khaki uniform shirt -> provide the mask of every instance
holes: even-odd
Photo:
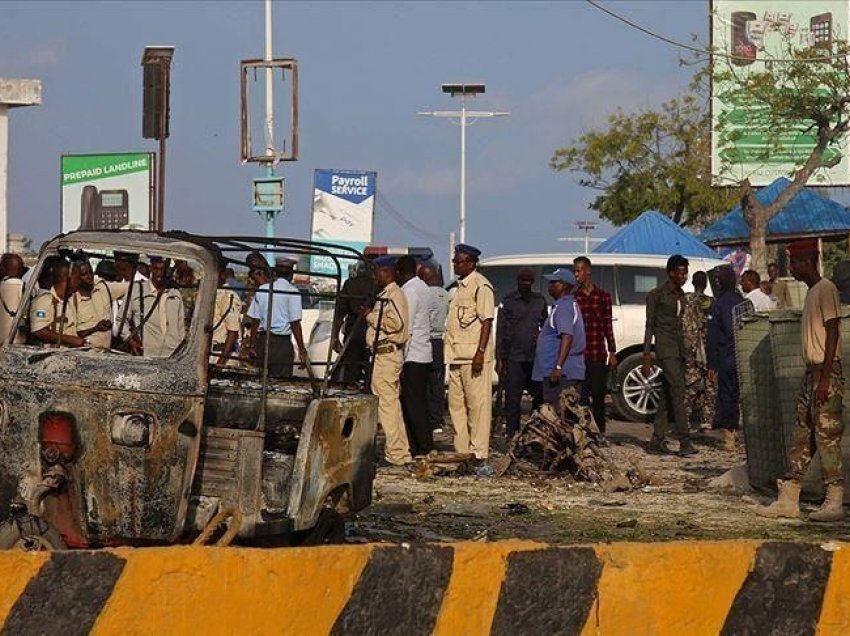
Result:
[[[186,331],[183,300],[179,291],[175,289],[167,289],[159,293],[150,281],[133,282],[133,290],[130,296],[126,323],[122,337],[128,337],[133,333],[142,340],[144,357],[160,358],[169,357],[183,341]],[[144,328],[139,328],[144,320]]]
[[[840,318],[838,292],[836,287],[829,279],[821,278],[819,282],[807,290],[802,315],[802,340],[803,356],[806,364],[821,364],[825,362],[826,330],[825,323],[832,319]],[[839,339],[834,358],[839,359],[841,355],[841,341],[839,328]]]
[[[216,291],[215,310],[214,308],[212,343],[217,344],[223,344],[226,340],[228,332],[233,331],[239,334],[241,329],[241,316],[242,302],[239,297],[233,290],[225,288],[221,288]]]
[[[375,342],[376,328],[380,314],[381,319],[380,332],[378,339],[378,344],[392,343],[401,347],[408,341],[408,305],[404,294],[401,289],[396,283],[392,282],[377,295],[378,301],[371,312],[366,317],[367,327],[367,346],[371,348]],[[380,301],[386,299],[385,303]],[[380,309],[383,303],[383,310]]]
[[[63,301],[52,288],[50,291],[43,291],[32,301],[30,309],[30,332],[35,333],[47,327],[58,333],[65,335],[77,335],[76,315],[73,304],[70,300],[65,304],[65,310],[63,316]]]
[[[90,297],[85,297],[78,292],[72,297],[77,323],[77,331],[83,331],[96,326],[101,320],[113,321],[113,302],[121,298],[125,295],[128,286],[126,282],[114,283],[98,280],[93,287]],[[87,343],[94,349],[111,349],[112,334],[111,329],[103,332],[94,332],[86,338]]]
[[[465,278],[458,280],[457,286],[450,301],[446,321],[446,329],[444,338],[445,354],[445,362],[449,364],[470,364],[478,349],[480,336],[483,323],[494,318],[495,310],[495,303],[493,287],[485,277],[477,271],[474,271]],[[492,336],[486,345],[483,361],[488,362],[494,359],[494,340]]]

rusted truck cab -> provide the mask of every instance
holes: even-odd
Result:
[[[370,504],[375,465],[376,399],[369,394],[313,379],[270,379],[263,369],[237,359],[220,371],[209,363],[220,262],[241,263],[250,244],[225,241],[183,233],[75,232],[47,242],[24,289],[22,302],[0,353],[0,521],[0,547],[85,547],[166,544],[190,540],[217,518],[228,519],[230,535],[247,538],[310,530],[329,506],[358,510]],[[194,281],[182,287],[162,279],[153,301],[144,306],[146,282],[139,282],[138,331],[133,331],[133,282],[122,299],[112,300],[115,335],[106,348],[39,341],[30,332],[41,313],[33,304],[40,295],[52,293],[57,330],[72,323],[63,319],[75,302],[74,297],[45,288],[46,269],[63,260],[115,261],[128,255],[154,255],[158,263],[189,265]],[[186,317],[172,349],[156,352],[147,324],[160,319],[164,330],[177,315]],[[326,248],[276,239],[273,247],[264,239],[264,245],[301,254]],[[134,355],[114,347],[129,332],[128,340],[144,335],[144,355]]]

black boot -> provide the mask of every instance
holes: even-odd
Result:
[[[693,445],[689,438],[686,438],[681,440],[678,453],[679,457],[685,457],[692,456],[698,453],[697,449]]]
[[[671,455],[675,453],[673,451],[665,440],[657,438],[653,435],[646,449],[649,454],[662,455]]]

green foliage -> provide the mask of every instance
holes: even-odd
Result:
[[[655,209],[667,215],[676,223],[684,226],[701,227],[725,214],[738,202],[736,191],[711,187],[710,150],[711,124],[706,100],[699,90],[708,74],[701,70],[694,78],[692,94],[669,100],[658,109],[629,114],[620,110],[609,116],[606,129],[586,132],[568,146],[555,151],[549,163],[554,170],[579,173],[579,184],[600,191],[589,207],[616,226],[628,223],[646,210]]]
[[[766,164],[799,161],[794,170],[806,169],[805,180],[813,179],[815,183],[827,183],[827,177],[822,168],[836,165],[843,158],[843,139],[848,129],[848,105],[850,101],[850,78],[847,55],[850,50],[844,41],[834,40],[830,47],[795,47],[790,36],[785,35],[778,54],[773,55],[763,48],[759,50],[759,59],[766,61],[753,67],[737,67],[718,58],[713,78],[715,83],[722,87],[719,91],[720,98],[726,102],[741,105],[740,112],[746,112],[749,129],[744,135],[753,139],[750,145],[744,139],[745,151],[737,145],[742,142],[741,123],[720,116],[715,126],[721,157],[738,158],[744,151],[748,162]],[[721,173],[731,174],[730,162],[721,167]]]
[[[823,257],[823,275],[827,277],[832,277],[835,267],[839,261],[850,259],[848,253],[848,238],[837,241],[824,242]]]

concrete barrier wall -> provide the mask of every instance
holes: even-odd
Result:
[[[382,634],[672,634],[850,634],[850,544],[836,544],[831,551],[814,544],[740,542],[704,542],[556,547],[520,541],[403,547],[374,545],[289,549],[191,548],[185,547],[32,554],[0,551],[0,622],[3,634]]]

